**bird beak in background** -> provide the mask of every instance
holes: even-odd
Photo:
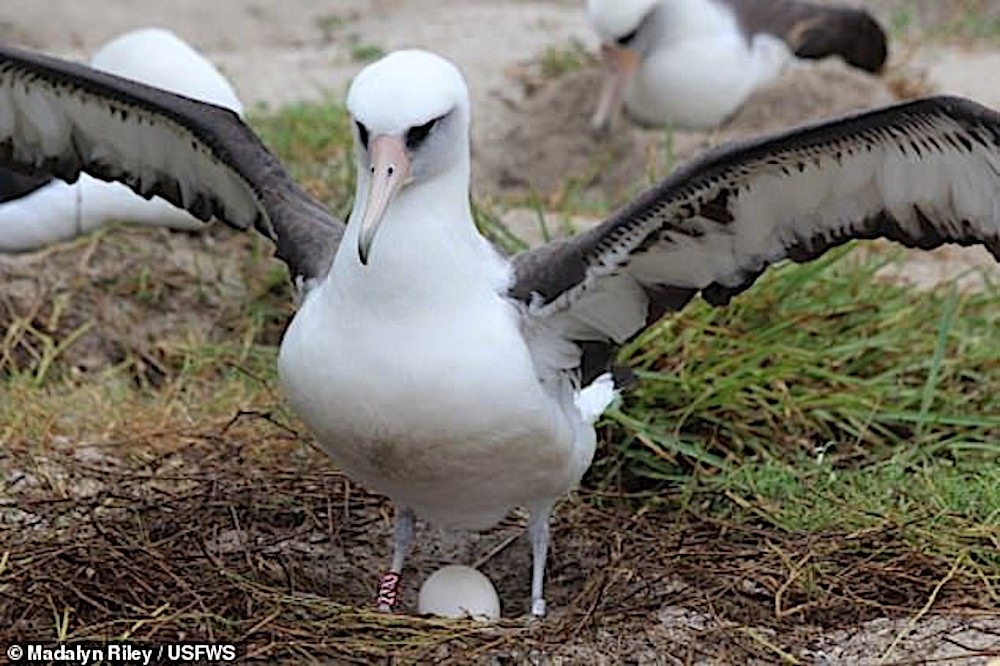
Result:
[[[381,135],[373,139],[369,149],[370,183],[361,218],[358,240],[358,252],[361,263],[367,265],[371,246],[390,204],[398,193],[410,180],[410,161],[403,142],[400,138]]]
[[[591,124],[592,128],[599,133],[604,133],[608,131],[619,113],[624,102],[627,87],[639,65],[639,55],[634,51],[615,44],[606,43],[602,46],[603,58],[607,71],[598,102]]]

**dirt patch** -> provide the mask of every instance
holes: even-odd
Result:
[[[754,93],[740,110],[719,129],[711,131],[644,129],[622,119],[610,135],[597,137],[588,127],[602,73],[595,65],[549,81],[541,80],[525,71],[521,78],[525,96],[522,102],[512,102],[492,119],[489,134],[477,136],[475,155],[475,186],[477,194],[496,197],[536,195],[550,201],[577,195],[596,205],[627,200],[637,189],[656,181],[679,163],[691,159],[709,147],[735,139],[781,130],[795,125],[889,104],[895,99],[885,80],[852,69],[837,60],[791,66],[778,80]]]
[[[161,229],[116,228],[87,236],[70,243],[23,255],[0,255],[0,374],[19,373],[93,371],[124,363],[132,364],[138,375],[154,381],[170,373],[171,349],[181,345],[233,339],[245,334],[247,303],[260,305],[263,341],[276,343],[293,308],[283,266],[264,261],[246,261],[247,254],[258,253],[266,257],[271,251],[268,242],[218,226],[201,233],[172,232]]]
[[[153,643],[179,639],[238,642],[242,655],[291,662],[303,657],[365,661],[393,657],[403,662],[435,660],[533,663],[550,658],[616,662],[627,655],[637,663],[776,663],[784,653],[809,663],[862,663],[876,651],[880,656],[897,637],[892,664],[932,656],[971,656],[1000,648],[1000,622],[986,619],[990,603],[976,583],[948,578],[949,563],[914,552],[898,541],[893,526],[857,533],[799,534],[703,519],[671,508],[642,514],[615,498],[566,501],[556,515],[547,591],[552,612],[544,624],[522,620],[529,595],[530,550],[523,534],[523,520],[510,519],[489,533],[445,536],[422,526],[405,574],[404,611],[412,612],[418,584],[445,562],[477,563],[498,587],[507,621],[487,626],[377,614],[367,605],[389,552],[391,513],[385,500],[369,495],[334,470],[296,434],[262,419],[250,417],[199,429],[134,433],[134,438],[106,445],[54,440],[42,457],[15,445],[1,452],[0,546],[7,564],[0,574],[0,641],[55,640],[52,609],[67,609],[69,641],[103,640],[131,629],[131,640]],[[937,587],[937,612],[960,607],[965,615],[932,621],[910,636],[906,621]],[[882,642],[859,642],[870,632]]]

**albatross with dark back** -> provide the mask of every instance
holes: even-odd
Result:
[[[353,119],[357,185],[354,209],[346,226],[292,181],[283,166],[234,113],[39,54],[0,46],[0,163],[73,181],[82,172],[126,183],[142,195],[158,194],[203,219],[215,216],[237,229],[253,227],[272,239],[304,296],[279,352],[279,375],[286,397],[329,455],[359,482],[390,497],[397,507],[394,554],[379,591],[380,606],[389,609],[397,603],[399,577],[417,514],[447,527],[485,529],[515,506],[527,506],[533,554],[531,612],[544,615],[543,576],[549,540],[548,521],[553,504],[580,481],[595,452],[594,420],[616,393],[608,371],[616,347],[698,294],[719,305],[750,286],[767,266],[787,258],[804,262],[852,238],[886,237],[914,247],[931,248],[947,243],[982,245],[1000,259],[1000,115],[971,101],[944,97],[921,100],[721,147],[693,161],[586,233],[508,258],[498,253],[476,230],[469,207],[469,98],[465,81],[452,63],[423,51],[398,51],[366,67],[352,83],[346,106]]]
[[[886,34],[868,12],[844,6],[815,4],[801,0],[588,0],[588,16],[600,39],[608,73],[592,121],[594,128],[607,131],[624,105],[632,119],[644,125],[707,129],[723,123],[755,90],[775,79],[786,65],[796,58],[813,59],[834,56],[861,70],[874,73],[880,71],[887,57]]]

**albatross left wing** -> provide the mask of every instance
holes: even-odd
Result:
[[[46,175],[31,176],[22,174],[12,170],[0,167],[0,203],[4,203],[24,197],[51,182],[52,178]]]
[[[1000,114],[967,100],[940,96],[795,129],[770,137],[723,146],[686,165],[590,231],[517,255],[514,259],[516,278],[509,295],[525,303],[527,335],[543,336],[544,364],[556,370],[576,370],[585,384],[606,370],[614,349],[668,311],[680,309],[698,292],[711,304],[722,305],[750,286],[766,267],[785,258],[805,262],[851,239],[889,238],[907,246],[928,249],[944,244],[983,245],[1000,261]]]
[[[102,180],[122,182],[144,197],[159,196],[205,221],[214,216],[237,229],[255,228],[275,242],[278,256],[286,262],[295,281],[310,284],[326,272],[344,227],[323,205],[308,195],[291,179],[280,162],[233,111],[95,70],[91,67],[0,44],[0,165],[27,174],[50,175],[73,183],[82,171]]]

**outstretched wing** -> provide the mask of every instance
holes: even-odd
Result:
[[[887,56],[886,34],[876,20],[867,11],[845,6],[816,4],[799,0],[724,0],[733,10],[746,34],[768,33],[782,39],[797,56],[804,58],[821,58],[837,54],[853,66],[871,72],[881,71]]]
[[[616,345],[626,341],[665,312],[681,308],[699,291],[710,304],[722,305],[750,286],[766,267],[783,259],[807,261],[848,240],[883,237],[926,250],[947,243],[984,246],[1000,261],[1000,114],[967,100],[939,96],[795,129],[774,136],[720,147],[685,166],[589,232],[515,256],[516,278],[510,296],[527,303],[525,325],[530,334],[541,337],[548,367],[565,370],[580,367],[584,383],[604,371]]]
[[[160,196],[204,221],[215,217],[238,229],[254,227],[277,243],[277,255],[287,263],[294,279],[312,281],[326,273],[344,225],[293,182],[279,161],[232,111],[49,56],[0,45],[0,165],[28,174],[51,175],[73,183],[82,171],[104,180],[122,182],[144,197]]]

